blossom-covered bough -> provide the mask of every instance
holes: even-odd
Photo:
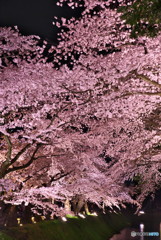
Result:
[[[15,56],[17,60],[1,66],[0,94],[1,98],[0,105],[0,130],[1,134],[0,157],[1,164],[0,171],[2,194],[1,198],[5,201],[13,204],[30,203],[34,206],[34,211],[62,215],[70,211],[70,202],[74,211],[78,213],[86,202],[97,204],[100,208],[109,207],[123,207],[127,203],[135,204],[139,208],[147,196],[154,193],[160,187],[161,181],[160,173],[161,169],[161,96],[160,35],[152,39],[147,37],[130,38],[130,28],[121,19],[117,9],[111,7],[110,3],[105,5],[104,1],[89,1],[84,2],[86,7],[81,18],[70,22],[62,21],[63,26],[67,26],[70,31],[61,35],[62,39],[58,45],[56,51],[55,61],[59,61],[69,55],[73,61],[73,66],[70,70],[66,65],[61,66],[59,70],[55,70],[52,63],[47,63],[42,56],[43,49],[37,49],[37,45],[32,46],[38,54],[29,61],[19,57],[19,53]],[[61,201],[66,209],[60,209],[56,203]],[[91,11],[96,6],[100,6],[99,11],[95,14]],[[137,179],[137,183],[126,186],[126,181],[131,182]],[[74,50],[79,54],[79,60],[74,58]],[[21,37],[17,35],[16,41],[22,41]],[[1,29],[7,33],[10,29]],[[66,1],[61,0],[59,5]]]

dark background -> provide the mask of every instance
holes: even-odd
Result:
[[[57,33],[61,30],[52,24],[54,20],[54,16],[63,17],[68,19],[75,15],[76,17],[80,15],[80,9],[73,10],[67,6],[61,7],[56,5],[57,0],[0,0],[0,27],[11,26],[17,26],[21,33],[25,35],[30,35],[32,34],[37,35],[50,42],[56,43]]]

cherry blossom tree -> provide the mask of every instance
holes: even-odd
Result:
[[[160,153],[160,87],[160,71],[159,67],[160,57],[160,35],[152,39],[145,37],[139,37],[135,39],[130,38],[132,29],[130,25],[126,24],[121,18],[121,14],[114,9],[110,9],[110,2],[85,1],[86,8],[80,20],[73,19],[67,22],[64,18],[61,24],[69,29],[67,33],[62,30],[61,36],[62,40],[58,46],[57,52],[63,54],[65,59],[70,55],[74,65],[72,73],[77,70],[79,79],[83,80],[82,89],[86,84],[95,83],[91,89],[96,91],[94,100],[97,104],[95,116],[101,118],[125,118],[138,123],[142,130],[139,131],[145,131],[145,138],[150,137],[147,144],[143,143],[141,152],[136,148],[139,157],[134,157],[138,162],[132,171],[142,176],[144,184],[142,184],[142,193],[137,199],[142,202],[147,194],[154,191],[160,182],[160,159],[156,160]],[[68,6],[77,7],[76,2],[69,2]],[[82,56],[76,61],[74,56],[75,52]],[[94,12],[95,6],[99,7],[99,12]],[[126,5],[125,1],[118,1],[122,5]],[[98,99],[100,95],[102,95],[101,104]],[[68,1],[60,1],[60,5]],[[149,133],[155,134],[151,137]],[[153,176],[149,176],[155,172]],[[84,70],[86,73],[84,76]]]
[[[25,60],[28,62],[32,62],[45,61],[45,57],[42,58],[42,54],[44,49],[45,49],[47,42],[43,40],[43,43],[41,43],[42,47],[40,47],[40,43],[41,41],[40,37],[32,35],[30,36],[22,36],[19,31],[17,27],[15,26],[14,28],[8,27],[0,28],[0,66],[1,68],[10,65],[8,64],[18,65],[21,61]]]
[[[72,55],[73,65],[71,70],[65,65],[58,70],[54,69],[52,64],[37,60],[29,62],[24,58],[15,66],[10,63],[1,69],[0,93],[2,101],[0,103],[1,160],[0,174],[2,186],[7,193],[2,196],[3,200],[13,204],[30,203],[35,206],[34,211],[61,215],[70,210],[67,201],[77,205],[76,213],[81,210],[82,205],[86,202],[97,204],[100,208],[116,206],[120,207],[129,202],[140,207],[147,195],[154,193],[161,183],[160,170],[161,172],[160,154],[161,150],[160,119],[161,82],[160,77],[160,35],[152,39],[146,37],[130,38],[130,26],[120,19],[121,14],[117,13],[117,9],[111,7],[110,2],[86,0],[85,9],[81,19],[67,22],[62,18],[62,25],[70,28],[67,33],[61,33],[62,39],[57,48],[57,57],[55,61],[60,62],[63,57]],[[126,181],[132,181],[136,178],[140,178],[138,184],[134,187],[126,187]],[[69,208],[62,211],[56,204],[58,200]],[[9,181],[14,181],[15,185],[11,187],[12,191],[8,191]],[[74,59],[74,50],[79,54],[79,60]],[[95,14],[90,11],[99,6],[99,11]],[[70,2],[72,8],[76,3]],[[60,0],[59,5],[66,1]],[[21,185],[17,190],[16,185]],[[34,48],[37,52],[37,44]]]

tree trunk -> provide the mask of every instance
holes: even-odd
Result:
[[[0,213],[0,225],[1,227],[8,226],[16,226],[17,224],[17,218],[16,220],[17,216],[16,207],[15,205],[7,205],[2,202],[0,202],[0,208],[1,206]]]
[[[81,195],[76,195],[73,201],[72,200],[73,205],[73,209],[75,214],[78,215],[78,214],[81,210],[83,207],[85,203],[84,197]]]
[[[85,212],[88,216],[90,214],[87,202],[85,202],[84,206]]]
[[[64,205],[64,209],[65,207],[66,212],[70,213],[71,211],[71,206],[69,200],[70,199],[66,199]]]
[[[8,161],[7,163],[6,161],[2,163],[0,167],[0,179],[4,178],[6,174],[6,172],[10,165],[9,166]]]

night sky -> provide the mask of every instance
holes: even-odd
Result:
[[[54,20],[54,16],[63,17],[69,18],[73,16],[78,16],[79,10],[72,11],[69,7],[58,7],[56,4],[57,0],[0,0],[0,27],[8,26],[12,26],[16,25],[19,29],[22,34],[27,35],[33,34],[41,37],[51,42],[56,42],[56,36],[59,30],[52,23]]]

